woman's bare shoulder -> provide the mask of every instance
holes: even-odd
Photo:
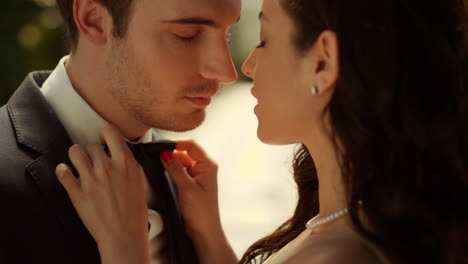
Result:
[[[379,259],[376,253],[359,239],[355,237],[350,237],[332,236],[330,237],[325,237],[321,239],[316,239],[310,243],[306,243],[286,262],[289,264],[302,264],[306,263],[323,264],[335,264],[339,263],[356,264],[375,264],[382,263]]]

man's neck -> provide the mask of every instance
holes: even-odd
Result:
[[[76,92],[85,100],[88,105],[106,121],[118,127],[126,138],[137,138],[142,136],[150,127],[144,125],[132,118],[130,114],[122,108],[122,106],[114,100],[114,96],[109,93],[109,89],[106,89],[106,84],[104,78],[104,67],[98,63],[96,59],[91,60],[81,55],[81,56],[71,55],[70,56],[65,64],[65,68],[71,83]],[[94,63],[89,63],[91,61]]]

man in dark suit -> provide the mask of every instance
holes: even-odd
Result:
[[[96,244],[85,228],[54,173],[56,166],[61,163],[71,164],[66,153],[71,145],[79,144],[85,147],[92,142],[99,142],[99,131],[109,123],[114,124],[129,141],[146,142],[160,138],[154,128],[178,131],[190,130],[201,124],[204,119],[206,107],[217,90],[219,83],[233,82],[237,78],[225,36],[228,28],[238,20],[240,13],[240,0],[167,0],[57,0],[70,37],[71,53],[60,61],[54,71],[30,73],[5,106],[0,108],[0,209],[2,213],[0,220],[0,263],[99,263],[100,259]],[[176,255],[191,252],[167,247],[164,232],[172,223],[163,223],[157,210],[148,210],[151,264],[174,262],[167,254]],[[149,187],[146,195],[149,205],[167,197],[161,197]],[[183,262],[197,263],[195,259]]]

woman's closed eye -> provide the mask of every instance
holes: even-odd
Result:
[[[257,48],[261,48],[265,47],[266,42],[265,41],[261,41],[256,47]]]

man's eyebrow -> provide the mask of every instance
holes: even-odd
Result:
[[[214,21],[213,20],[201,17],[188,17],[184,18],[181,18],[169,20],[162,20],[161,22],[165,23],[178,24],[188,24],[201,25],[205,25],[215,27],[219,27],[219,24]]]
[[[200,17],[185,17],[187,18],[183,18],[168,20],[162,20],[161,22],[165,23],[178,24],[182,24],[191,25],[189,24],[196,25],[204,25],[208,26],[215,27],[215,28],[220,27],[220,24],[211,19]],[[240,20],[240,16],[236,21],[235,23],[236,23]]]

